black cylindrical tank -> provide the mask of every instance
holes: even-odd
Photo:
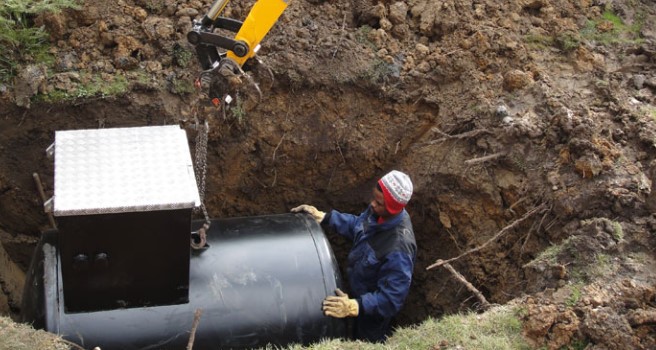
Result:
[[[321,310],[322,300],[342,285],[339,270],[331,248],[320,226],[306,215],[298,214],[277,215],[213,220],[207,236],[208,249],[192,252],[190,264],[189,303],[173,305],[119,309],[91,312],[69,313],[64,312],[61,272],[57,247],[57,230],[45,234],[36,250],[28,276],[24,293],[22,314],[23,320],[88,348],[98,346],[104,350],[115,349],[184,349],[188,343],[195,310],[202,309],[202,315],[195,334],[193,349],[245,348],[263,347],[268,344],[285,345],[292,343],[308,344],[326,338],[345,337],[346,327],[344,321],[324,316]]]

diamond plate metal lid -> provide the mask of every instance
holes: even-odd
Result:
[[[55,155],[54,202],[53,212],[55,216],[66,216],[189,208],[200,205],[200,200],[188,144],[185,131],[178,126],[154,126],[144,127],[59,131],[55,133]]]

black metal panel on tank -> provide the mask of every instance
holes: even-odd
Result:
[[[189,263],[189,232],[191,225],[191,209],[138,212],[71,216],[58,217],[59,233],[58,237],[64,296],[65,312],[97,311],[110,309],[185,303],[188,299]]]
[[[48,204],[58,224],[58,250],[65,312],[80,312],[183,303],[188,300],[189,261],[189,241],[192,208],[201,204],[185,131],[177,125],[124,128],[90,129],[61,131],[55,132],[55,142],[48,150],[55,154],[54,195]]]
[[[324,316],[321,310],[322,300],[342,284],[335,258],[322,229],[314,220],[304,214],[283,214],[277,215],[213,220],[207,237],[208,249],[192,253],[190,260],[189,301],[183,304],[76,313],[64,312],[61,302],[61,271],[57,265],[56,240],[52,238],[38,247],[30,270],[23,301],[24,321],[45,325],[45,329],[88,348],[98,346],[104,350],[119,349],[184,349],[187,343],[196,308],[203,311],[195,336],[194,349],[258,348],[271,344],[284,346],[293,343],[309,344],[327,338],[346,337],[346,322],[342,320]]]

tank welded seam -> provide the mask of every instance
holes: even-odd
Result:
[[[329,295],[328,287],[326,283],[326,276],[324,268],[322,256],[318,245],[314,234],[311,228],[308,224],[308,220],[307,218],[303,218],[304,223],[311,237],[316,250],[319,262],[321,272],[322,276],[322,281],[324,285],[324,290],[327,296],[328,295]]]

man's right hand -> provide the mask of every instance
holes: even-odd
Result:
[[[305,212],[309,214],[314,218],[317,223],[321,223],[323,220],[326,214],[325,212],[320,211],[315,207],[310,205],[304,204],[299,206],[292,209],[290,211],[294,213]]]

